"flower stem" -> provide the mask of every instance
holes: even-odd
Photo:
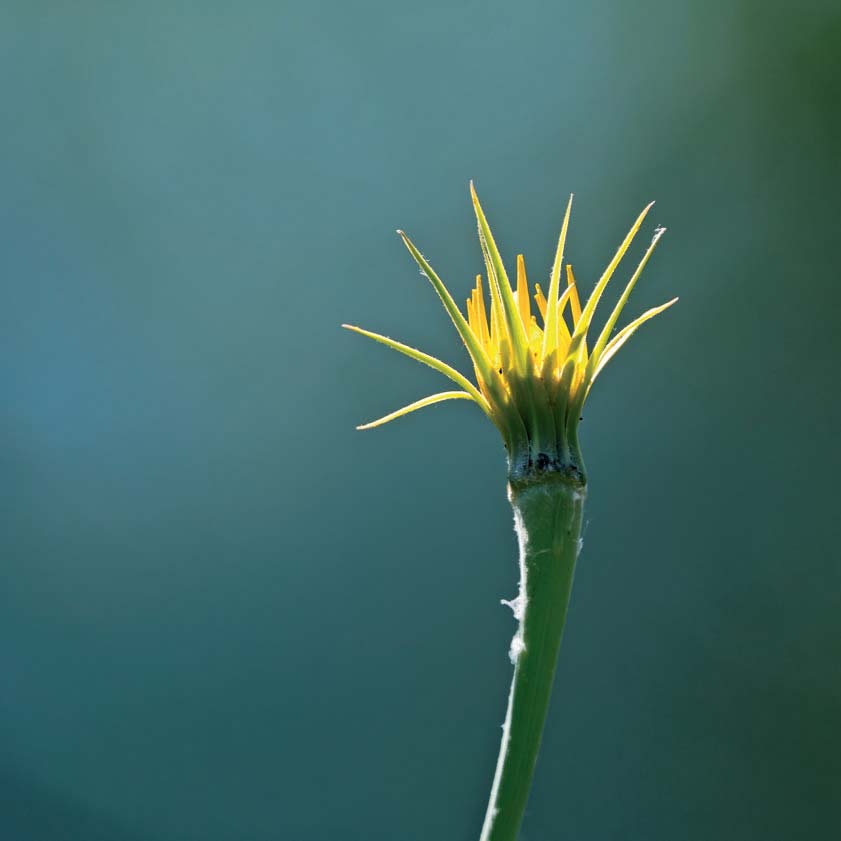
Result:
[[[520,594],[513,606],[521,623],[511,648],[514,670],[498,763],[480,841],[515,841],[525,810],[549,702],[559,648],[564,627],[579,547],[586,488],[579,473],[547,472],[509,481],[509,490],[520,547]]]

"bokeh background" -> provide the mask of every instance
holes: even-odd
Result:
[[[841,572],[839,560],[839,220],[841,216],[841,7],[827,3],[383,3],[11,3],[0,9],[0,472],[0,838],[10,841],[469,841],[477,838],[494,766],[510,673],[507,651],[515,623],[498,599],[514,595],[516,572],[502,448],[492,427],[466,402],[434,407],[376,432],[356,433],[353,426],[442,387],[435,373],[338,328],[346,320],[389,334],[464,366],[465,354],[432,292],[392,232],[404,226],[462,299],[481,264],[466,185],[474,177],[508,263],[522,250],[534,281],[547,275],[567,193],[576,192],[568,253],[586,290],[646,201],[659,200],[630,260],[640,254],[656,222],[670,227],[629,306],[630,315],[679,294],[681,304],[641,331],[605,373],[588,403],[582,433],[591,482],[585,546],[523,841],[838,839],[841,828]]]

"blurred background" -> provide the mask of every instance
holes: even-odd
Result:
[[[523,839],[837,840],[841,827],[841,573],[839,561],[839,221],[841,177],[841,13],[838,3],[700,3],[328,3],[5,3],[0,11],[0,389],[0,837],[14,841],[334,841],[476,841],[493,773],[510,676],[507,652],[515,622],[498,600],[514,595],[517,575],[502,448],[496,432],[470,403],[439,405],[371,433],[353,427],[447,385],[433,372],[338,327],[345,320],[388,334],[466,367],[466,356],[434,295],[392,231],[405,227],[462,301],[481,262],[466,184],[473,177],[509,266],[522,250],[533,281],[546,279],[568,192],[576,195],[567,253],[587,291],[645,202],[659,201],[616,284],[626,279],[657,223],[670,227],[628,306],[628,318],[677,294],[681,304],[642,329],[597,383],[581,427],[590,480],[585,544]]]

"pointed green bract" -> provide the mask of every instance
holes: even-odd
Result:
[[[502,432],[510,451],[528,449],[528,436],[521,417],[515,412],[503,411],[510,402],[510,397],[500,375],[459,309],[445,285],[413,243],[401,229],[398,233],[412,256],[437,293],[462,339],[475,366],[494,401],[497,411],[492,417]]]
[[[484,350],[473,333],[464,317],[444,284],[426,260],[403,231],[399,230],[397,232],[426,277],[431,282],[455,326],[467,349],[474,364],[479,370],[483,378],[490,383],[493,379],[494,369]]]
[[[487,254],[491,272],[499,290],[515,360],[521,374],[525,374],[528,363],[528,340],[523,323],[518,310],[517,303],[500,254],[481,206],[472,181],[470,186],[474,209],[476,216],[482,245]]]
[[[363,425],[357,426],[357,430],[364,430],[374,428],[385,424],[400,417],[430,405],[448,400],[457,399],[461,399],[476,400],[472,395],[461,391],[451,391],[435,394],[417,401],[376,420]]]
[[[557,324],[559,334],[563,331],[566,342],[570,340],[569,330],[563,317],[563,313],[566,305],[570,299],[575,289],[574,284],[566,287],[559,297],[557,308],[558,316]],[[560,335],[559,337],[559,346],[560,344]]]
[[[600,334],[592,352],[592,358],[597,360],[608,343],[610,335],[618,320],[641,273],[653,252],[659,240],[667,229],[663,227],[657,228],[650,244],[638,266],[631,278]]]
[[[465,318],[444,283],[406,234],[402,231],[397,231],[415,261],[434,288],[452,321],[485,385],[499,407],[505,406],[510,400],[509,396],[501,377]],[[510,448],[527,446],[528,435],[520,417],[513,412],[501,412],[493,417],[502,431]]]
[[[559,417],[555,420],[564,431],[564,447],[570,447],[570,443],[577,439],[577,428],[580,411],[576,397],[580,392],[573,393],[573,385],[577,374],[585,366],[587,350],[584,335],[573,335],[568,353],[561,372],[560,381],[558,392],[563,398],[559,402],[557,414],[563,414],[563,418]],[[583,389],[580,384],[578,388]]]
[[[647,214],[655,202],[651,202],[641,213],[625,238],[611,261],[608,265],[587,301],[580,317],[577,322],[573,336],[573,341],[577,335],[586,336],[597,305],[605,289],[615,270],[634,238]]]
[[[547,292],[546,317],[542,353],[542,359],[546,360],[559,347],[558,334],[560,313],[559,312],[559,290],[561,269],[573,197],[572,193],[569,199],[560,234],[553,266],[551,271],[549,288]]]
[[[477,388],[465,377],[455,369],[435,357],[385,336],[348,324],[343,324],[342,327],[372,339],[413,359],[427,365],[444,375],[463,388],[479,404],[486,414],[491,415],[491,409],[485,398]]]
[[[591,363],[595,362],[592,372],[588,372],[588,386],[592,384],[607,363],[642,324],[670,307],[680,299],[676,297],[662,305],[648,310],[621,330],[607,345],[598,360],[591,360]]]

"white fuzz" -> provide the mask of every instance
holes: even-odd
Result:
[[[516,666],[517,660],[519,656],[525,649],[525,644],[522,635],[522,631],[520,630],[513,636],[509,651],[509,657],[512,664]]]
[[[489,802],[481,834],[480,841],[487,841],[495,819],[499,812],[497,805],[497,798],[505,759],[508,749],[512,712],[514,685],[513,680],[509,693],[507,709],[505,720],[502,726],[502,733],[501,747],[496,768]]]
[[[524,612],[524,608],[522,594],[521,594],[511,600],[502,599],[501,604],[505,605],[512,609],[514,617],[517,621],[522,621]]]
[[[518,586],[518,594],[513,600],[502,600],[502,604],[509,606],[519,624],[518,629],[512,640],[509,650],[509,658],[515,667],[519,656],[525,649],[523,622],[527,605],[526,587],[527,573],[525,562],[525,558],[528,536],[519,511],[515,507],[514,518],[514,524],[519,546],[519,562],[520,578]]]

